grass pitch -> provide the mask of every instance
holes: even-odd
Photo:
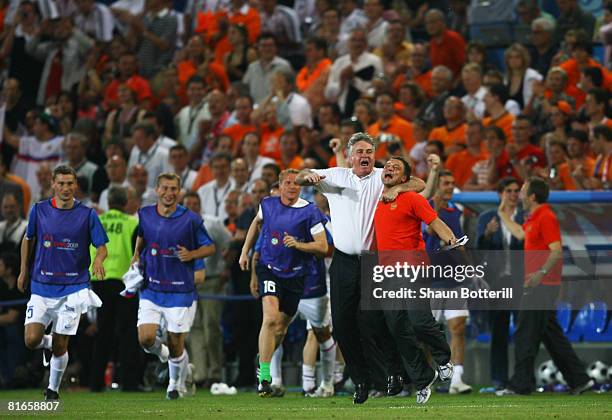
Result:
[[[143,418],[173,418],[177,419],[210,418],[288,419],[295,418],[340,419],[348,418],[391,419],[412,417],[444,419],[466,418],[487,419],[495,418],[512,419],[518,418],[536,420],[545,418],[600,419],[612,418],[612,394],[597,394],[590,392],[578,397],[561,394],[536,394],[529,396],[497,397],[493,395],[472,394],[459,396],[434,393],[426,406],[416,406],[415,397],[370,399],[363,406],[354,406],[350,397],[346,396],[323,399],[307,399],[296,393],[289,393],[282,398],[266,399],[260,398],[254,393],[240,393],[235,396],[213,396],[207,391],[198,391],[195,396],[175,401],[166,401],[163,392],[141,393],[123,393],[116,391],[95,394],[84,391],[65,391],[61,393],[63,412],[54,414],[56,418],[88,419],[93,418],[113,418],[117,420]],[[7,400],[32,401],[41,399],[42,391],[34,390],[0,391],[0,399],[4,406],[0,410],[0,419],[15,417],[5,411]],[[39,418],[40,414],[23,413],[19,417]]]

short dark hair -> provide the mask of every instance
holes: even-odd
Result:
[[[435,145],[438,149],[441,158],[444,153],[445,149],[444,147],[444,143],[442,141],[435,139],[433,140],[429,140],[427,143],[428,145],[431,144]]]
[[[568,135],[568,139],[571,138],[578,140],[579,142],[583,144],[587,144],[589,141],[588,133],[584,131],[580,130],[572,130]]]
[[[399,156],[392,156],[389,160],[393,159],[396,160],[400,161],[403,165],[404,171],[404,176],[406,176],[407,180],[409,180],[411,175],[412,169],[408,161],[406,161],[403,157]]]
[[[612,128],[607,125],[603,124],[599,124],[593,128],[593,138],[600,137],[600,136],[605,138],[607,142],[611,142],[612,140]]]
[[[142,122],[141,122],[134,125],[131,130],[131,134],[133,135],[137,130],[141,130],[145,133],[145,137],[151,137],[156,138],[158,134],[157,135],[157,131],[153,125],[148,123]]]
[[[343,127],[347,126],[352,128],[355,133],[357,132],[361,132],[364,130],[363,126],[359,120],[355,118],[346,118],[341,121],[340,126]]]
[[[328,44],[325,38],[315,36],[310,38],[306,41],[306,44],[312,44],[315,48],[316,49],[320,51],[327,51]]]
[[[592,96],[595,100],[597,104],[602,104],[602,103],[607,105],[609,94],[605,89],[601,88],[593,88],[588,91],[587,94]]]
[[[213,162],[217,160],[223,160],[230,164],[232,159],[230,154],[225,152],[216,152],[211,155],[209,162],[210,162],[211,168],[212,166]]]
[[[499,127],[494,125],[490,125],[486,127],[485,132],[493,132],[497,138],[505,142],[507,141],[506,135],[504,131]]]
[[[186,84],[186,87],[189,87],[190,84],[195,83],[200,83],[204,85],[205,85],[205,81],[204,80],[201,76],[197,75],[194,75],[189,78]]]
[[[156,179],[156,187],[160,186],[162,180],[166,180],[175,181],[178,183],[179,190],[180,189],[182,185],[182,181],[179,175],[178,175],[174,173],[165,172],[160,174],[159,174]]]
[[[281,170],[279,166],[275,163],[266,163],[268,164],[263,165],[262,170],[265,169],[271,169],[275,171],[277,178],[280,174]]]
[[[58,175],[73,175],[76,182],[78,177],[76,171],[71,167],[67,165],[60,165],[56,167],[55,167],[52,172],[52,180],[55,180]]]
[[[593,51],[593,46],[591,41],[587,39],[583,39],[581,36],[577,36],[577,40],[576,41],[573,45],[572,47],[572,51],[577,50],[581,50],[586,51],[588,55],[592,55]]]
[[[520,183],[516,178],[512,177],[505,177],[498,181],[497,188],[498,193],[502,193],[508,186],[515,183],[520,186]]]
[[[603,74],[600,68],[595,66],[590,66],[583,69],[582,72],[585,76],[589,78],[596,87],[602,87],[603,83]]]
[[[541,178],[537,177],[532,177],[528,179],[527,196],[535,195],[535,199],[538,204],[545,203],[548,199],[550,189],[547,182]]]
[[[183,151],[187,154],[188,150],[183,144],[179,143],[178,143],[174,145],[169,149],[169,151],[170,153],[174,151]]]
[[[490,86],[489,87],[489,93],[493,96],[497,97],[501,104],[505,104],[508,99],[508,92],[506,87],[502,84],[494,84]]]
[[[275,35],[273,33],[269,32],[262,32],[257,38],[257,43],[261,42],[262,40],[271,39],[277,44],[277,39]]]
[[[108,193],[108,205],[110,209],[117,209],[121,210],[127,205],[128,199],[127,188],[120,186],[114,186],[109,188]]]
[[[186,198],[193,198],[197,199],[198,202],[201,206],[201,199],[199,195],[195,192],[193,191],[189,191],[187,192],[186,192],[183,198],[183,203]]]

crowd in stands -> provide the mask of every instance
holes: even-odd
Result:
[[[127,213],[134,215],[139,207],[156,203],[155,184],[158,174],[171,171],[181,176],[185,195],[205,215],[221,221],[229,235],[217,268],[220,286],[209,293],[249,294],[249,274],[239,271],[237,257],[260,200],[269,193],[281,170],[336,167],[337,158],[329,140],[340,139],[340,154],[352,134],[364,131],[377,139],[376,159],[381,162],[396,154],[407,157],[418,176],[426,177],[428,154],[437,153],[454,178],[456,189],[464,191],[496,191],[499,181],[510,176],[520,182],[535,174],[547,180],[553,190],[609,190],[612,180],[612,2],[607,0],[600,17],[583,10],[577,0],[555,0],[555,10],[542,10],[537,0],[519,0],[513,12],[524,36],[505,46],[501,55],[470,30],[469,15],[477,1],[437,0],[422,2],[407,0],[217,0],[209,1],[131,0],[0,0],[0,75],[2,81],[0,183],[0,301],[26,298],[15,287],[19,264],[18,251],[31,205],[52,196],[51,170],[61,162],[74,168],[79,176],[78,199],[102,213],[108,210],[108,188],[119,185],[128,189]],[[218,324],[224,310],[225,358],[240,362],[236,385],[253,384],[259,309],[254,301],[219,305],[205,321]],[[14,372],[32,356],[23,349],[23,306],[0,307],[0,384],[11,386],[27,384],[33,369]],[[92,316],[84,325],[73,354],[87,353],[95,341],[96,321]],[[220,379],[220,366],[209,366],[209,372],[198,371],[197,383]],[[88,383],[87,357],[75,357],[83,385]],[[304,198],[314,201],[314,189],[304,188]]]

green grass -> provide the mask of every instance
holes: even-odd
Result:
[[[390,419],[411,417],[444,419],[469,418],[501,418],[505,419],[524,418],[535,420],[543,418],[599,419],[612,418],[612,394],[599,394],[589,393],[576,397],[560,394],[538,394],[530,396],[503,397],[475,394],[460,396],[433,394],[426,406],[416,406],[415,397],[371,399],[361,406],[353,406],[350,397],[336,397],[328,399],[307,399],[296,393],[288,393],[284,398],[263,399],[252,393],[242,393],[235,396],[212,396],[209,392],[200,391],[194,396],[175,401],[165,401],[163,392],[145,393],[122,393],[117,391],[95,394],[83,391],[69,392],[63,390],[61,397],[64,405],[62,413],[58,413],[55,417],[80,419],[99,418],[113,418],[117,420],[140,418],[176,418],[180,419],[203,418],[254,418],[286,420],[292,418],[340,419],[347,418]],[[36,390],[0,391],[0,400],[36,400],[40,399],[41,392]],[[7,418],[3,406],[0,410],[0,418]]]

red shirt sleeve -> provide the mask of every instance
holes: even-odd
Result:
[[[428,225],[439,216],[437,214],[435,211],[424,197],[419,194],[415,193],[406,194],[406,200],[410,202],[412,206],[412,210],[413,214],[424,222]]]
[[[555,215],[551,213],[547,213],[544,217],[540,218],[539,222],[539,226],[542,236],[544,243],[548,246],[552,243],[559,241],[560,243],[561,239],[560,228],[559,223]]]

